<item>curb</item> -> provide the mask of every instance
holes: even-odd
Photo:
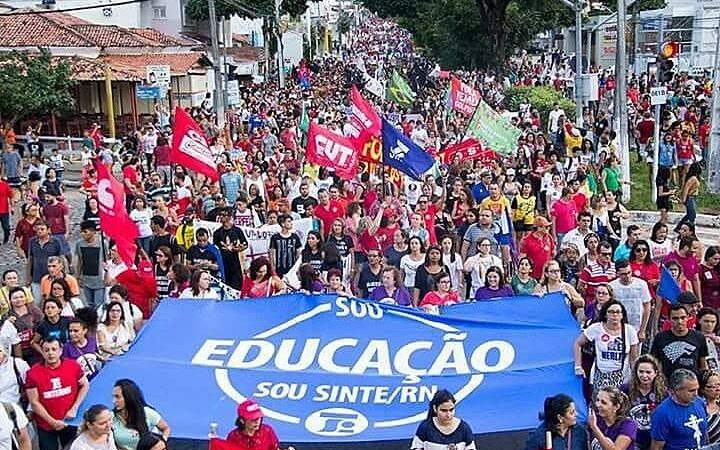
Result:
[[[630,220],[635,222],[648,223],[656,223],[659,219],[659,211],[634,210],[630,210]],[[708,214],[698,214],[695,222],[697,227],[720,228],[720,216]],[[684,216],[684,213],[670,212],[668,215],[668,223],[675,224]]]

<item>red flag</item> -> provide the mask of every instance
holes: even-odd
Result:
[[[452,163],[455,158],[459,156],[460,160],[472,160],[477,159],[490,160],[494,160],[496,156],[495,152],[487,148],[483,148],[482,144],[478,141],[471,138],[457,144],[447,147],[441,151],[443,161],[448,164]]]
[[[351,106],[352,112],[349,118],[350,130],[350,135],[348,137],[357,151],[361,151],[363,147],[371,138],[380,136],[382,126],[380,118],[375,110],[362,96],[354,84],[351,91]]]
[[[137,226],[128,215],[125,208],[125,196],[122,184],[116,179],[100,161],[96,159],[94,165],[97,172],[97,197],[99,206],[100,229],[110,238],[115,241],[121,258],[128,268],[133,267],[136,250],[135,240],[139,237],[139,231]]]
[[[181,108],[177,107],[175,111],[175,120],[173,130],[173,137],[172,148],[170,154],[171,161],[179,164],[186,168],[205,175],[212,181],[217,181],[219,177],[216,167],[215,159],[209,146],[202,130],[196,122]]]
[[[124,271],[117,275],[116,280],[127,288],[128,293],[127,297],[130,302],[135,305],[142,311],[144,319],[148,319],[152,313],[150,300],[158,298],[157,287],[157,282],[154,275],[152,263],[147,260],[141,260],[138,264],[136,270],[130,269]]]
[[[342,178],[349,180],[353,179],[357,172],[358,166],[358,153],[354,150],[352,142],[349,139],[339,135],[321,126],[311,123],[309,129],[306,156],[309,161],[327,167],[333,168],[336,174]]]
[[[464,83],[453,75],[450,80],[450,86],[449,105],[451,109],[464,114],[469,117],[473,115],[480,101],[481,97],[479,92],[470,86]]]

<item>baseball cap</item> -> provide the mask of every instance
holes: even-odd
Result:
[[[550,226],[550,223],[545,217],[541,216],[537,216],[534,220],[533,225],[536,227],[541,227],[539,226],[545,227]]]
[[[237,416],[246,420],[255,420],[264,417],[264,415],[260,406],[257,402],[251,399],[248,399],[238,405],[237,410]]]
[[[690,305],[694,304],[699,303],[699,301],[695,294],[691,292],[685,291],[684,291],[679,294],[678,293],[677,300],[676,298],[677,303]]]
[[[515,175],[516,172],[515,171],[513,168],[509,168],[508,170],[507,168],[506,175],[510,176],[508,175]]]

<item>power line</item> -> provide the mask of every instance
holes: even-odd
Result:
[[[10,16],[25,15],[40,14],[61,13],[94,9],[111,7],[144,2],[148,0],[127,0],[119,2],[101,5],[97,5],[78,7],[70,8],[59,10],[52,9],[30,10],[13,10],[17,12],[0,13],[0,16]]]

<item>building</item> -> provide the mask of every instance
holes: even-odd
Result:
[[[0,52],[17,51],[33,52],[40,48],[48,49],[56,61],[63,61],[69,64],[72,78],[77,81],[75,94],[76,104],[75,116],[67,118],[38,118],[53,124],[55,135],[81,136],[83,130],[96,121],[109,129],[109,121],[113,120],[119,133],[131,132],[152,116],[158,103],[171,108],[176,105],[185,106],[198,106],[208,91],[207,67],[211,64],[196,41],[171,36],[150,28],[126,28],[114,25],[97,25],[65,13],[29,10],[13,10],[0,16]],[[167,95],[157,99],[138,99],[138,88],[144,84],[148,65],[170,66],[170,83]],[[106,70],[109,70],[114,118],[107,117],[109,103],[106,93]]]

